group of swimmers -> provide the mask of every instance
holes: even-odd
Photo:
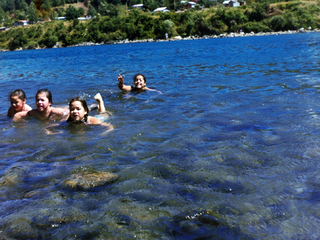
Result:
[[[26,95],[24,91],[20,89],[13,90],[9,96],[11,104],[7,114],[9,118],[13,118],[13,122],[18,122],[26,118],[31,117],[44,121],[66,121],[71,124],[84,124],[89,125],[98,124],[106,126],[108,130],[112,130],[113,126],[89,115],[90,110],[85,99],[81,97],[74,97],[69,102],[69,108],[55,108],[51,106],[53,102],[51,92],[47,89],[42,89],[38,90],[35,97],[36,103],[36,109],[32,109],[26,102]],[[146,87],[146,77],[142,74],[136,74],[134,77],[134,86],[124,85],[124,77],[119,74],[118,81],[118,86],[121,91],[143,91],[148,90],[155,91]],[[98,109],[98,113],[106,113],[104,102],[99,92],[94,97],[97,103]]]

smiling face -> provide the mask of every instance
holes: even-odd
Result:
[[[146,83],[144,77],[141,75],[137,75],[134,80],[135,88],[139,89],[143,89],[146,85]]]
[[[24,100],[20,99],[19,96],[12,96],[10,97],[11,107],[15,110],[13,111],[18,112],[23,111],[25,103],[26,103],[26,99]]]
[[[70,111],[70,116],[74,122],[80,122],[84,120],[86,114],[88,114],[88,113],[85,109],[80,101],[74,101],[69,104]]]
[[[44,92],[42,93],[38,93],[36,97],[36,106],[38,110],[39,111],[41,112],[46,110],[50,105],[51,107],[51,102],[49,100],[46,93]]]

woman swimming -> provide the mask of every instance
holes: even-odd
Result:
[[[51,106],[52,104],[52,96],[51,92],[47,89],[40,89],[36,94],[35,101],[36,99],[36,105],[37,109],[33,109],[29,111],[25,112],[22,112],[15,114],[13,121],[17,122],[29,116],[33,117],[42,121],[63,121],[67,119],[69,115],[69,111],[68,109],[60,108],[55,108]]]
[[[8,110],[7,116],[11,118],[14,117],[15,114],[19,112],[29,111],[33,109],[27,104],[26,103],[26,95],[24,91],[20,89],[14,89],[16,90],[12,91],[9,97],[11,104],[10,108]]]

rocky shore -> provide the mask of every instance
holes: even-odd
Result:
[[[89,46],[99,45],[110,44],[122,44],[135,43],[156,42],[176,41],[187,40],[197,40],[202,39],[221,38],[240,37],[261,36],[277,35],[290,34],[294,34],[312,32],[320,32],[320,30],[316,29],[314,30],[310,30],[300,29],[300,30],[272,32],[258,33],[250,32],[252,33],[226,33],[218,35],[205,35],[201,37],[197,36],[191,36],[185,37],[177,36],[172,38],[164,39],[152,39],[134,40],[130,40],[126,39],[124,40],[112,41],[100,43],[87,42],[75,45],[69,46],[68,47]],[[53,48],[61,47],[58,45]]]
[[[74,45],[66,46],[69,47],[94,46],[112,44],[123,44],[134,43],[157,42],[177,41],[188,40],[196,40],[203,39],[222,38],[239,37],[262,36],[278,35],[289,34],[298,34],[312,32],[320,32],[320,30],[318,29],[310,30],[300,29],[298,30],[281,31],[277,32],[265,32],[253,33],[255,32],[247,33],[242,32],[238,33],[225,33],[218,35],[205,35],[201,37],[197,36],[191,36],[185,37],[177,36],[172,38],[164,39],[153,39],[133,40],[129,40],[127,39],[123,40],[111,41],[99,43],[90,42],[86,42]],[[61,43],[57,42],[55,46],[52,48],[60,48],[64,47]],[[0,52],[9,51],[11,50],[0,49]],[[24,49],[21,48],[14,51],[23,50],[30,50],[28,49]],[[40,49],[42,48],[38,48],[36,49]]]

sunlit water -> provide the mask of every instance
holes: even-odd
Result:
[[[320,33],[306,33],[289,35],[133,44],[7,52],[0,53],[1,108],[0,113],[0,239],[24,238],[35,239],[281,239],[320,239],[320,136],[320,94]],[[89,104],[95,103],[93,96],[100,91],[108,109],[113,115],[106,120],[116,128],[110,134],[102,135],[103,125],[77,129],[70,128],[64,123],[52,129],[55,134],[47,135],[46,129],[50,123],[41,123],[31,118],[21,124],[14,124],[6,116],[9,105],[8,95],[15,87],[24,89],[28,97],[27,101],[33,108],[35,92],[41,88],[49,88],[53,95],[54,106],[66,106],[69,99],[78,95],[85,96]],[[118,174],[118,180],[87,189],[74,189],[63,184],[73,176],[80,176],[93,173],[107,173]],[[136,94],[124,94],[117,87],[117,74],[125,74],[125,83],[132,84],[132,76],[139,71],[147,76],[147,86],[162,91]]]

